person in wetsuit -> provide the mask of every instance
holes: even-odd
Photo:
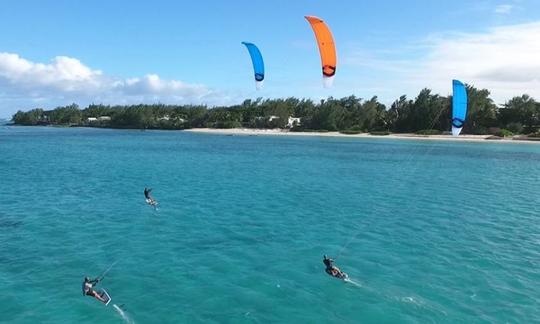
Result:
[[[82,291],[84,296],[91,296],[95,298],[104,303],[107,301],[103,298],[101,296],[98,292],[94,290],[94,286],[99,282],[99,279],[97,279],[91,280],[89,277],[85,277],[82,286]]]
[[[328,258],[326,254],[323,257],[323,264],[326,266],[325,271],[328,274],[334,277],[341,278],[345,277],[346,275],[342,273],[340,269],[333,264],[334,260],[330,258]]]
[[[153,190],[150,188],[146,188],[145,186],[144,193],[145,197],[147,200],[151,200],[152,198],[151,199],[150,192]]]
[[[152,190],[151,188],[146,188],[145,186],[144,193],[146,200],[147,203],[154,206],[157,205],[157,201],[153,198],[152,198],[150,194]]]

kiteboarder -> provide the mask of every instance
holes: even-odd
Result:
[[[347,274],[346,274],[333,264],[334,260],[330,258],[328,258],[326,254],[323,257],[323,262],[326,267],[325,272],[330,275],[337,278],[341,279],[345,279],[347,278]]]
[[[95,284],[96,286],[99,281],[99,279],[97,278],[91,281],[89,277],[85,277],[82,286],[82,291],[84,296],[91,296],[106,304],[107,300],[102,297],[98,292],[93,289]]]
[[[155,207],[156,207],[157,203],[157,202],[150,194],[152,190],[151,188],[146,188],[145,186],[144,193],[146,199],[146,203]]]

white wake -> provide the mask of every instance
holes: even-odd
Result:
[[[123,311],[120,307],[115,304],[113,304],[113,307],[125,322],[129,324],[134,324],[136,323],[132,320],[130,318],[127,314],[127,313]]]

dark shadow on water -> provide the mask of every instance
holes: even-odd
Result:
[[[20,227],[23,223],[22,221],[18,220],[14,220],[4,215],[0,214],[0,228],[5,229],[11,229]]]

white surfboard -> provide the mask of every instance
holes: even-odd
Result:
[[[100,296],[106,301],[104,302],[106,306],[110,303],[112,299],[108,293],[105,289],[101,289]]]

